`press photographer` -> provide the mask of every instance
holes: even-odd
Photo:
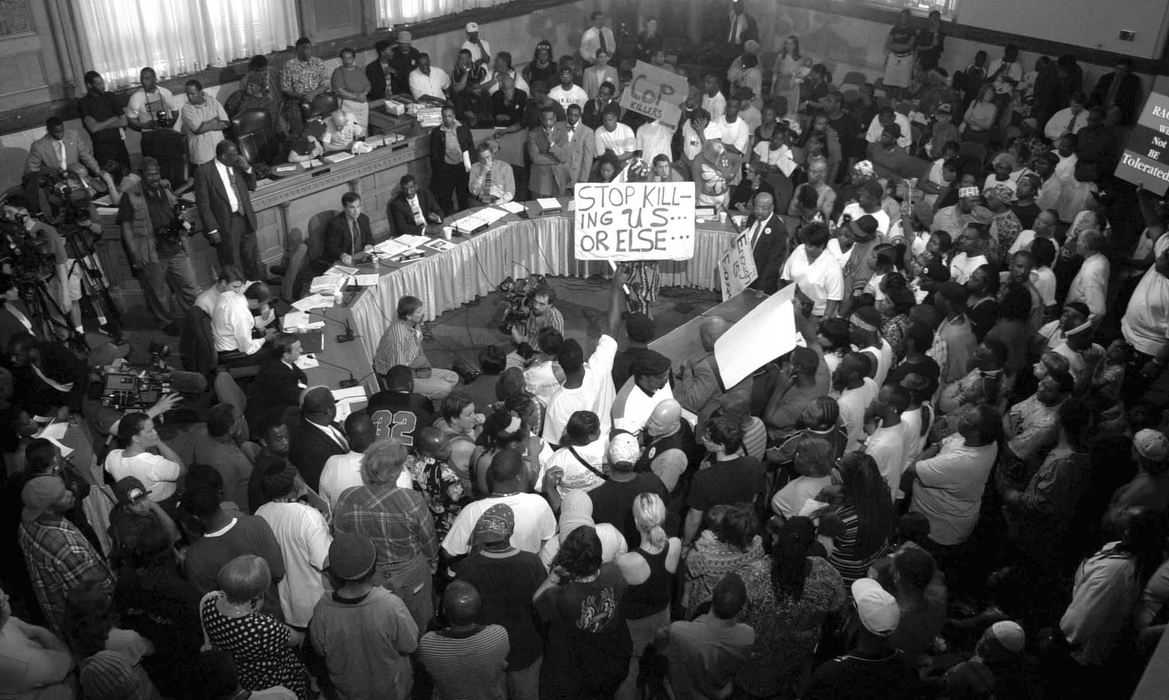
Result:
[[[0,256],[5,273],[12,275],[22,297],[30,312],[29,333],[39,333],[32,323],[59,325],[62,332],[46,333],[47,336],[66,336],[70,329],[81,330],[81,312],[73,302],[80,298],[79,287],[75,296],[71,291],[69,261],[63,236],[53,227],[35,218],[30,214],[26,199],[18,194],[5,199],[0,216],[0,233],[3,237],[3,252]]]
[[[121,232],[124,249],[133,272],[142,286],[147,306],[158,325],[167,335],[180,335],[179,320],[187,318],[199,292],[185,239],[191,226],[181,217],[186,205],[173,194],[170,181],[163,179],[158,161],[150,156],[143,159],[140,182],[129,187],[122,196],[117,219]]]

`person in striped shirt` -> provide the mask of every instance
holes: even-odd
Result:
[[[476,623],[481,601],[479,593],[469,582],[455,580],[447,588],[442,601],[449,626],[424,634],[419,644],[419,658],[435,682],[435,697],[441,700],[502,700],[507,697],[505,674],[509,649],[508,632],[500,625],[481,625]]]
[[[372,363],[374,370],[379,374],[385,375],[390,368],[399,365],[410,367],[414,374],[414,391],[436,401],[445,398],[459,381],[458,375],[450,370],[432,367],[421,345],[422,337],[421,326],[425,313],[421,299],[410,295],[400,298],[397,304],[397,318],[392,321],[381,338]]]

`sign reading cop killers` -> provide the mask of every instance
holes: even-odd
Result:
[[[660,120],[669,128],[677,128],[681,119],[681,106],[687,97],[688,87],[686,79],[676,74],[641,61],[637,61],[632,72],[633,78],[629,85],[622,94],[619,103],[621,107],[654,119]]]
[[[574,191],[574,253],[577,260],[637,261],[642,260],[688,260],[694,257],[694,227],[695,191],[693,182],[674,183],[630,183],[576,184]]]
[[[1135,184],[1143,184],[1145,189],[1159,196],[1163,196],[1169,188],[1169,96],[1153,92],[1149,97],[1129,137],[1115,173],[1118,177]]]

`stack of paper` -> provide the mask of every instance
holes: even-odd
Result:
[[[457,247],[455,243],[442,239],[433,239],[426,244],[425,246],[437,252],[445,252]]]
[[[367,274],[359,274],[354,276],[353,280],[355,285],[361,287],[376,286],[379,281],[379,275],[376,273],[371,273]]]
[[[360,410],[366,406],[368,402],[368,398],[366,390],[363,386],[359,386],[343,389],[339,389],[331,390],[336,403],[336,421],[343,421],[354,411]]]
[[[335,264],[325,272],[325,275],[338,275],[348,277],[357,274],[358,268],[336,264]]]
[[[338,152],[323,157],[323,160],[328,163],[338,163],[353,158],[353,154],[348,152]]]
[[[306,311],[318,308],[327,308],[335,305],[335,301],[333,297],[326,297],[319,294],[312,294],[294,302],[290,305],[295,309],[301,311]]]
[[[295,364],[300,370],[305,370],[319,366],[319,362],[313,354],[307,353],[303,353],[295,359]]]
[[[427,236],[419,235],[403,235],[396,238],[397,241],[402,244],[408,249],[412,249],[425,244],[431,239]]]
[[[509,213],[520,214],[526,212],[526,207],[521,203],[513,201],[497,205],[500,208]]]
[[[375,254],[383,256],[390,257],[403,253],[412,247],[403,243],[399,239],[391,238],[374,245]]]
[[[306,311],[294,310],[284,315],[283,320],[283,331],[293,333],[319,329],[325,325],[324,319],[312,320]]]
[[[339,295],[347,280],[347,276],[327,274],[320,276],[314,277],[310,286],[310,292],[314,294],[329,295],[335,296]]]
[[[559,212],[562,210],[562,206],[559,200],[555,198],[538,198],[537,203],[544,213],[555,212]]]

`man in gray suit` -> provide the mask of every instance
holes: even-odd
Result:
[[[91,144],[87,138],[80,138],[76,133],[66,132],[63,121],[56,116],[46,119],[47,134],[31,144],[25,166],[26,173],[48,170],[72,170],[82,174],[88,173],[99,177],[103,172],[93,155]]]
[[[566,114],[567,118],[566,129],[568,134],[567,157],[567,165],[569,173],[569,188],[578,183],[588,182],[595,155],[595,144],[594,131],[582,122],[582,110],[579,105],[573,104],[567,108]]]
[[[569,170],[567,164],[568,135],[564,125],[557,122],[555,110],[549,105],[540,110],[540,125],[528,131],[526,147],[531,164],[529,186],[532,197],[556,197],[564,193],[570,182]]]

